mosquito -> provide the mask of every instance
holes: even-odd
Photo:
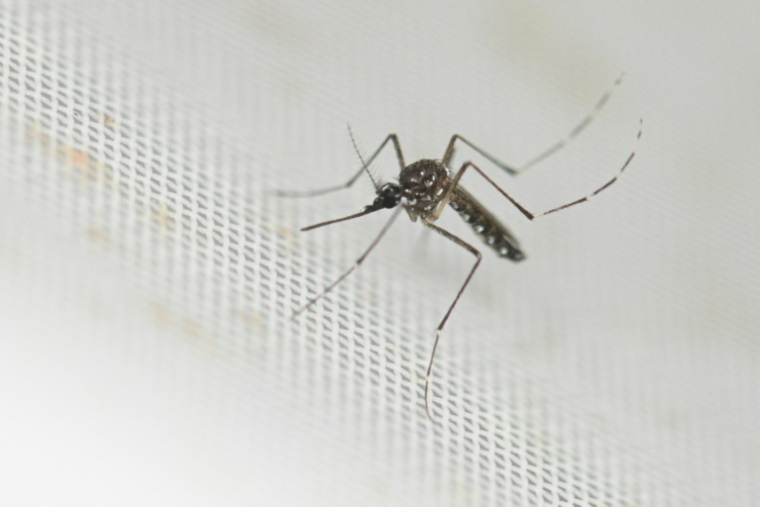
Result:
[[[562,139],[519,168],[506,164],[459,134],[454,134],[450,140],[442,159],[422,159],[406,165],[398,138],[395,133],[389,134],[367,161],[363,159],[349,127],[352,144],[362,163],[361,169],[344,184],[307,192],[276,192],[282,197],[313,197],[351,187],[363,173],[367,173],[375,188],[376,196],[373,202],[354,214],[304,227],[303,232],[354,219],[385,209],[395,210],[369,246],[350,268],[293,314],[295,318],[320,300],[361,265],[390,228],[403,209],[413,222],[420,221],[423,225],[470,252],[476,259],[468,274],[438,326],[425,377],[424,400],[426,415],[431,422],[436,423],[430,408],[430,394],[431,376],[436,351],[444,328],[451,314],[482,260],[482,253],[469,243],[434,223],[447,206],[451,207],[498,256],[516,262],[522,261],[525,256],[516,238],[494,215],[458,183],[467,170],[472,169],[486,180],[527,218],[531,221],[590,200],[615,183],[634,158],[642,133],[643,121],[639,120],[635,146],[613,178],[586,196],[542,212],[532,212],[507,193],[473,162],[467,160],[455,174],[448,168],[458,140],[510,175],[517,175],[560,150],[587,127],[602,109],[625,75],[621,74],[581,122]],[[395,150],[400,170],[397,182],[380,184],[370,172],[369,166],[390,142]]]

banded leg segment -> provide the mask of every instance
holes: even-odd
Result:
[[[428,367],[426,372],[424,396],[426,413],[431,422],[436,423],[430,410],[429,397],[429,391],[432,369],[437,348],[443,329],[454,308],[471,279],[482,259],[482,254],[476,248],[444,229],[424,219],[423,224],[446,238],[461,246],[477,257],[476,260],[467,277],[437,328],[436,337],[431,354]]]
[[[593,120],[604,107],[617,87],[621,84],[626,74],[622,72],[613,84],[603,95],[598,101],[594,107],[579,124],[572,129],[568,135],[530,160],[525,164],[519,168],[518,173],[523,172],[564,148],[571,141],[581,133]]]
[[[529,211],[512,197],[508,194],[477,166],[471,162],[466,162],[460,169],[452,180],[446,192],[441,200],[439,207],[430,219],[435,221],[442,212],[450,197],[450,195],[467,169],[471,167],[474,169],[506,198],[527,218],[531,220],[562,210],[589,200],[597,195],[615,183],[634,158],[643,127],[643,121],[640,120],[639,128],[636,139],[636,144],[633,150],[615,176],[608,181],[603,185],[584,197],[540,213],[534,213]]]
[[[584,117],[582,121],[571,130],[568,135],[540,153],[518,168],[513,167],[506,164],[492,155],[460,135],[456,134],[452,137],[441,162],[447,167],[454,153],[454,144],[458,139],[497,166],[512,175],[517,175],[523,172],[561,150],[583,131],[594,119],[604,107],[618,86],[622,83],[625,73],[621,73],[612,85],[597,102],[593,109]]]

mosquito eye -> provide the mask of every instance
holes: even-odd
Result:
[[[383,201],[382,203],[385,208],[393,208],[397,206],[400,200],[398,196],[392,193],[388,193],[383,196]]]

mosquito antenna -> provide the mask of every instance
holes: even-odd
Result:
[[[377,182],[371,172],[368,166],[363,158],[355,140],[350,124],[347,123],[347,127],[353,147],[361,162],[362,162],[362,166],[366,171],[370,178],[376,190],[379,190],[379,186]]]
[[[385,208],[373,206],[367,206],[359,212],[345,217],[339,218],[316,224],[302,228],[300,231],[304,232],[308,231],[325,226],[357,218]]]

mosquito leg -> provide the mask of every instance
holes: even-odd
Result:
[[[431,354],[429,363],[426,374],[424,396],[426,413],[431,422],[435,423],[430,410],[429,397],[429,390],[431,374],[436,351],[443,329],[453,310],[480,263],[483,255],[475,248],[458,237],[426,220],[422,220],[424,225],[441,235],[466,249],[471,253],[476,256],[477,260],[470,271],[467,277],[437,328],[436,337]]]
[[[365,259],[379,242],[388,230],[403,208],[401,207],[397,207],[378,235],[363,254],[356,260],[353,266],[352,266],[346,271],[334,282],[300,308],[294,312],[291,318],[295,318],[307,309],[316,303],[341,282],[351,273],[362,264]]]
[[[615,183],[634,158],[643,127],[643,121],[640,120],[639,128],[634,148],[616,175],[603,185],[584,197],[540,213],[533,213],[529,211],[509,195],[478,167],[471,162],[466,162],[460,169],[452,180],[442,198],[439,207],[429,220],[435,220],[442,212],[449,199],[450,194],[456,186],[466,170],[471,167],[475,170],[493,186],[517,208],[525,216],[530,220],[562,210],[589,200],[597,195]]]
[[[443,165],[448,166],[454,152],[454,145],[457,139],[461,141],[481,155],[511,175],[516,175],[523,172],[564,148],[569,142],[580,134],[593,120],[604,107],[617,87],[621,84],[625,74],[621,73],[614,83],[603,95],[598,101],[592,110],[585,116],[581,122],[572,129],[568,135],[530,160],[525,164],[519,168],[515,168],[506,164],[495,157],[458,134],[456,134],[452,137],[442,160]]]
[[[390,133],[372,155],[352,177],[344,184],[310,191],[275,191],[275,195],[282,197],[312,197],[322,195],[351,187],[358,179],[365,170],[368,172],[368,167],[375,159],[385,147],[390,140],[393,143],[401,169],[405,168],[404,160],[399,141],[396,134]]]
[[[572,129],[568,135],[530,160],[518,169],[518,174],[539,163],[564,148],[569,142],[580,134],[593,120],[604,107],[617,87],[621,84],[626,74],[622,72],[609,89],[603,94],[594,107],[579,124]]]
[[[454,145],[458,139],[500,168],[512,175],[517,175],[520,171],[506,164],[484,150],[480,148],[463,137],[459,133],[452,136],[442,160],[443,165],[448,167],[448,165],[454,153]]]

